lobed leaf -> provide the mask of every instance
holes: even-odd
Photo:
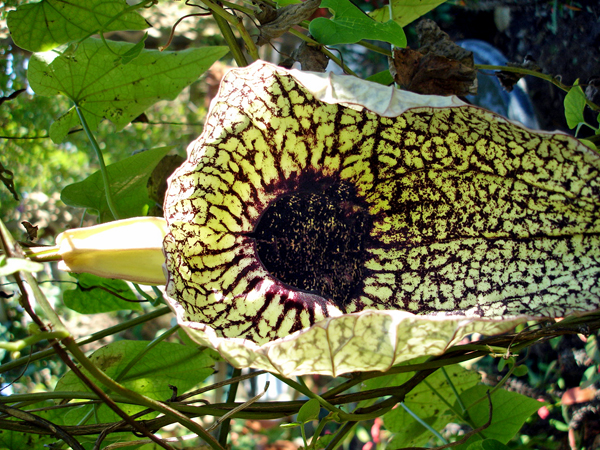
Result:
[[[68,42],[78,40],[102,32],[121,30],[143,30],[150,26],[142,16],[135,12],[129,10],[129,6],[125,0],[43,0],[40,2],[21,5],[15,10],[8,13],[7,24],[15,44],[24,49],[34,52],[41,52],[50,50]]]
[[[370,39],[388,42],[399,47],[405,47],[407,41],[402,27],[392,20],[384,23],[378,22],[367,15],[348,0],[322,0],[321,8],[330,8],[335,11],[332,19],[318,18],[311,20],[309,29],[312,36],[322,44],[327,45],[356,43],[363,39]]]
[[[157,101],[174,99],[182,89],[193,82],[217,60],[227,53],[228,48],[220,46],[188,49],[176,52],[160,52],[156,50],[144,50],[133,60],[125,65],[121,63],[123,57],[127,60],[135,43],[109,42],[110,49],[101,40],[87,39],[74,49],[57,56],[47,53],[33,55],[29,63],[28,76],[32,89],[41,96],[65,95],[81,108],[93,132],[102,119],[107,119],[113,122],[119,130]],[[71,128],[80,124],[74,107],[50,126],[50,136],[54,142],[59,143],[64,139]]]

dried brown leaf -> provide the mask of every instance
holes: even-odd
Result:
[[[431,53],[424,55],[418,51],[407,49],[394,49],[394,57],[389,69],[395,80],[402,88],[419,94],[448,96],[453,95],[462,96],[477,93],[476,71],[458,61]]]
[[[416,26],[421,46],[418,50],[394,48],[393,59],[390,64],[390,70],[396,82],[404,89],[421,94],[436,95],[455,95],[462,96],[477,93],[477,81],[472,52],[465,50],[451,41],[448,35],[439,28],[435,22],[425,19]]]
[[[303,41],[300,46],[292,52],[292,56],[293,60],[299,62],[303,71],[324,72],[329,62],[329,58],[317,47],[310,45]]]
[[[276,17],[272,20],[265,23],[259,27],[260,33],[257,40],[257,45],[261,46],[282,35],[293,26],[298,24],[305,20],[309,19],[318,8],[320,4],[320,0],[307,0],[299,4],[288,5],[282,8],[276,10]],[[267,18],[262,19],[267,21]]]
[[[513,89],[515,84],[522,78],[527,75],[521,73],[505,71],[497,71],[495,74],[503,88],[510,93]],[[509,62],[506,64],[508,67],[521,68],[538,72],[542,72],[541,68],[537,65],[534,59],[528,54],[525,58],[523,63],[515,63]]]

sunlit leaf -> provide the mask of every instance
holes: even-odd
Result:
[[[44,269],[43,265],[37,262],[31,261],[26,259],[18,258],[8,258],[4,255],[0,255],[0,276],[7,276],[19,271],[32,272],[38,272]]]
[[[406,38],[402,27],[392,21],[381,23],[374,20],[363,12],[348,0],[322,0],[321,8],[330,8],[335,11],[333,18],[329,19],[321,17],[312,20],[309,28],[311,35],[322,44],[329,45],[355,43],[363,39],[372,39],[391,43],[396,46],[401,47],[406,46]]]
[[[421,383],[407,395],[404,401],[407,407],[421,419],[437,431],[441,431],[453,416],[444,400],[452,404],[455,398],[454,391],[440,369],[426,379],[427,383]],[[431,437],[431,433],[415,419],[404,408],[395,408],[383,416],[386,428],[395,434],[389,445],[390,449],[396,448],[415,447],[423,446]],[[459,394],[479,383],[481,377],[476,372],[468,371],[457,365],[445,367],[446,372],[454,387]],[[409,379],[412,373],[406,373],[401,376],[396,375],[389,384],[393,386],[400,385]]]
[[[311,399],[305,403],[300,409],[297,416],[297,420],[301,423],[305,423],[314,420],[318,419],[320,408],[320,404],[317,399]]]
[[[144,50],[132,61],[125,65],[120,63],[120,55],[125,55],[136,45],[122,42],[109,42],[110,49],[100,40],[88,39],[78,45],[74,51],[65,53],[57,57],[52,53],[34,54],[29,64],[28,76],[32,89],[39,95],[49,96],[62,94],[66,96],[81,108],[91,129],[95,131],[100,121],[106,119],[112,121],[119,130],[157,101],[175,98],[183,88],[193,82],[217,60],[228,52],[228,47],[214,47],[194,48],[176,52],[160,52],[156,50]],[[50,131],[51,138],[56,142],[62,141],[71,128],[79,125],[79,120],[73,108],[52,125]]]
[[[526,419],[546,404],[518,393],[498,388],[491,396],[493,408],[491,425],[477,435],[472,437],[464,444],[457,448],[461,450],[467,449],[469,445],[483,437],[495,439],[504,444],[508,442],[519,430],[523,425]],[[486,397],[486,392],[490,391],[490,386],[477,385],[462,393],[461,398],[475,427],[483,426],[489,420],[489,403]]]
[[[19,47],[34,52],[46,51],[65,43],[83,38],[99,32],[122,30],[142,30],[150,26],[141,15],[135,12],[126,10],[130,8],[125,0],[44,0],[40,2],[21,5],[14,11],[9,12],[7,22],[13,40]]]
[[[117,209],[122,218],[134,217],[144,215],[149,205],[153,203],[149,196],[146,186],[151,173],[162,158],[170,151],[172,147],[162,147],[141,152],[124,159],[107,167],[109,175],[111,192],[114,197]],[[106,200],[104,185],[100,171],[96,171],[83,181],[66,186],[61,193],[61,198],[64,203],[70,206],[98,210],[102,223],[113,219]]]
[[[164,401],[170,398],[173,392],[168,385],[176,386],[180,395],[200,383],[213,372],[212,366],[215,362],[209,355],[199,349],[175,343],[162,342],[144,354],[142,358],[134,364],[126,374],[122,376],[123,371],[131,361],[147,348],[149,341],[132,341],[125,340],[114,342],[94,352],[90,357],[91,361],[113,379],[117,378],[122,385],[141,394],[157,400]],[[83,392],[89,390],[73,372],[67,372],[57,383],[55,391],[66,391]],[[120,419],[107,406],[103,405],[97,409],[95,416],[101,422],[109,422]],[[144,407],[132,405],[119,405],[129,414],[140,411]],[[90,411],[90,407],[82,408],[71,417],[71,423],[76,423],[75,415],[84,416]]]
[[[391,0],[392,16],[392,20],[402,27],[407,25],[417,19],[446,1],[447,0]],[[372,18],[380,22],[386,22],[390,20],[390,9],[389,4],[370,13],[369,14]]]

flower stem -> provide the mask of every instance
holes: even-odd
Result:
[[[217,24],[224,38],[227,43],[232,54],[236,62],[239,67],[243,67],[248,65],[248,62],[233,33],[229,24],[226,19],[217,14],[213,14],[213,17]]]
[[[113,199],[111,192],[107,168],[106,167],[102,152],[96,140],[91,131],[82,111],[79,106],[80,105],[75,104],[75,108],[83,128],[96,154],[99,161],[101,173],[104,185],[106,198],[108,206],[115,220],[118,220],[120,217]]]
[[[258,50],[252,38],[244,26],[241,19],[234,15],[228,12],[223,8],[211,0],[202,0],[205,5],[213,12],[213,16],[220,16],[235,27],[246,44],[247,50],[251,57],[255,60],[259,60]]]
[[[490,70],[510,72],[533,76],[542,79],[551,83],[566,92],[569,92],[571,88],[559,81],[556,77],[531,70],[518,67],[502,66],[491,65],[475,64],[475,69],[480,70]],[[600,111],[600,106],[586,99],[586,103],[593,111]]]
[[[0,349],[11,351],[19,351],[26,347],[34,344],[40,341],[44,340],[57,339],[61,339],[66,337],[70,334],[68,332],[60,331],[56,331],[54,332],[43,332],[29,336],[26,338],[11,342],[0,342]]]
[[[422,426],[439,439],[442,443],[444,445],[448,444],[448,441],[436,430],[423,420],[409,408],[405,404],[404,402],[399,403],[402,408]]]

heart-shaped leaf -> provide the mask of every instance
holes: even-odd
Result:
[[[125,65],[121,64],[121,59],[136,45],[122,42],[109,42],[110,49],[102,40],[87,39],[71,51],[67,51],[57,57],[52,53],[35,54],[30,60],[28,74],[32,89],[39,95],[49,96],[61,94],[68,97],[81,108],[92,130],[95,130],[102,119],[110,119],[119,130],[157,101],[174,99],[184,87],[193,82],[217,60],[227,53],[228,47],[216,47],[195,48],[177,52],[161,52],[154,50],[144,50],[132,61]],[[71,128],[80,123],[74,107],[51,126],[50,135],[54,142],[61,142]]]
[[[406,37],[402,28],[395,21],[388,21],[384,23],[377,22],[347,0],[323,0],[321,4],[322,8],[330,8],[336,12],[332,19],[318,18],[312,20],[309,29],[312,36],[322,44],[327,45],[356,43],[363,39],[370,39],[388,42],[398,47],[406,47]]]

